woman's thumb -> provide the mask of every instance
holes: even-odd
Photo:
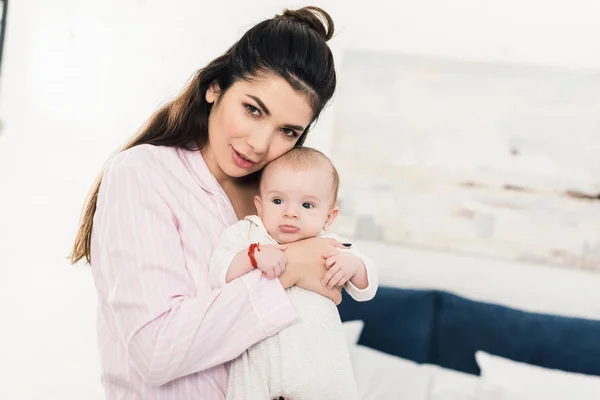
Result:
[[[346,248],[346,246],[345,246],[341,243],[334,239],[332,239],[331,242],[332,245],[337,248]]]

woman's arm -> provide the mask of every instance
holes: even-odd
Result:
[[[293,243],[286,244],[284,248],[287,263],[283,273],[279,277],[284,289],[296,285],[330,298],[338,305],[341,300],[341,294],[339,290],[326,288],[321,284],[323,276],[326,272],[323,255],[332,250],[339,247],[344,248],[338,241],[325,239],[308,239]],[[248,238],[248,232],[251,222],[242,220],[228,228],[222,233],[219,242],[212,255],[209,265],[209,273],[211,287],[221,287],[235,279],[253,270],[247,254]],[[290,268],[288,274],[284,271]]]
[[[92,268],[98,268],[103,290],[101,294],[108,305],[117,327],[114,333],[125,343],[130,363],[148,384],[159,385],[189,374],[205,370],[233,359],[254,344],[293,323],[298,316],[278,280],[267,280],[256,270],[217,290],[211,290],[207,281],[204,287],[197,287],[191,279],[187,268],[201,267],[186,265],[175,218],[155,188],[161,186],[152,175],[156,160],[143,159],[138,153],[119,156],[106,170],[99,196],[94,232],[94,241],[97,249]]]
[[[341,303],[341,288],[334,288],[330,289],[322,284],[323,278],[327,272],[324,256],[336,248],[345,248],[340,243],[333,239],[317,238],[311,238],[292,243],[286,244],[287,248],[284,252],[288,262],[285,271],[278,277],[285,289],[295,285],[315,292],[330,298],[337,304]]]

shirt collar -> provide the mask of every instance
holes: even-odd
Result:
[[[182,148],[178,148],[177,151],[179,156],[198,184],[206,191],[214,195],[218,191],[220,186],[208,167],[200,151],[198,150],[189,150]]]

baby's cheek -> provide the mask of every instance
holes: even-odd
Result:
[[[271,233],[276,234],[277,228],[278,227],[276,218],[272,217],[272,213],[266,212],[265,212],[262,220],[265,227],[269,233]]]

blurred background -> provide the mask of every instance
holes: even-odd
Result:
[[[313,2],[332,14],[337,33],[330,43],[338,66],[339,86],[332,104],[326,109],[307,143],[329,154],[339,166],[342,180],[342,216],[336,225],[340,232],[358,240],[380,265],[383,284],[446,289],[468,296],[532,310],[600,319],[600,202],[600,53],[600,4],[594,0],[471,0],[371,1],[352,4],[339,0]],[[176,95],[195,71],[223,52],[252,25],[287,8],[307,5],[293,1],[165,1],[12,0],[3,8],[0,89],[0,378],[0,399],[103,399],[95,339],[95,291],[88,266],[70,266],[67,260],[87,193],[107,159],[129,140],[159,106]]]

